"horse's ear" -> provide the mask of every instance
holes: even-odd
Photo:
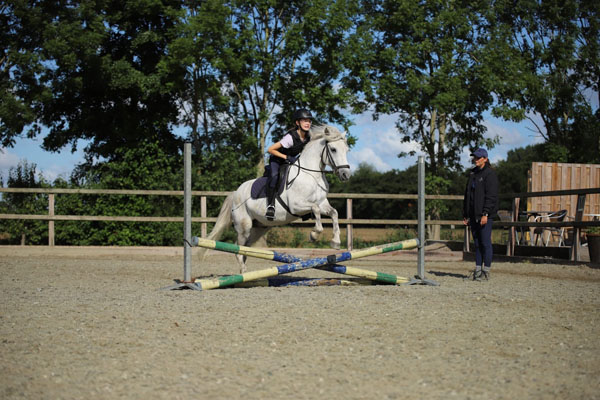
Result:
[[[325,135],[329,135],[330,133],[328,127],[325,127],[324,132]]]

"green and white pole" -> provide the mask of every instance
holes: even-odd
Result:
[[[384,253],[400,250],[412,249],[418,246],[418,239],[411,239],[404,241],[398,242],[386,245],[332,255],[325,257],[319,257],[304,261],[295,262],[257,271],[253,271],[241,274],[222,277],[215,279],[203,279],[195,280],[195,284],[203,290],[207,290],[226,287],[241,283],[275,276],[311,268],[316,268],[328,265],[334,265],[340,262],[352,260]],[[269,251],[262,250],[261,253]],[[387,280],[387,277],[382,278]]]
[[[195,237],[192,237],[192,245],[215,250],[257,258],[287,263],[293,263],[302,262],[302,259],[289,254],[268,250],[236,245],[234,244]],[[326,265],[314,268],[346,275],[368,279],[376,282],[398,284],[411,282],[408,278],[398,276],[384,273],[367,270],[355,267],[348,267],[336,264],[334,265]],[[407,243],[408,241],[399,242],[376,246],[366,250],[380,249],[395,246],[400,243]],[[361,258],[356,256],[353,258]],[[358,254],[358,251],[353,252]]]

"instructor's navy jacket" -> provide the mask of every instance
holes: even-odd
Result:
[[[483,214],[487,214],[491,217],[496,214],[498,201],[498,181],[496,173],[492,168],[486,165],[483,169],[475,167],[471,170],[465,192],[463,211],[463,217],[478,221],[480,220]]]

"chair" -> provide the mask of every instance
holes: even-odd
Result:
[[[536,246],[540,237],[541,237],[543,245],[547,247],[550,240],[550,238],[558,238],[558,246],[564,245],[564,237],[565,227],[537,227],[534,229],[535,243]],[[560,210],[552,213],[541,215],[535,218],[535,222],[562,222],[567,216],[567,210]],[[547,235],[544,234],[548,231]]]

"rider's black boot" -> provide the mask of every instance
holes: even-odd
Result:
[[[267,207],[266,216],[268,220],[273,220],[274,218],[275,212],[274,201],[275,193],[275,189],[270,187],[271,186],[267,186],[266,191],[267,189]]]

